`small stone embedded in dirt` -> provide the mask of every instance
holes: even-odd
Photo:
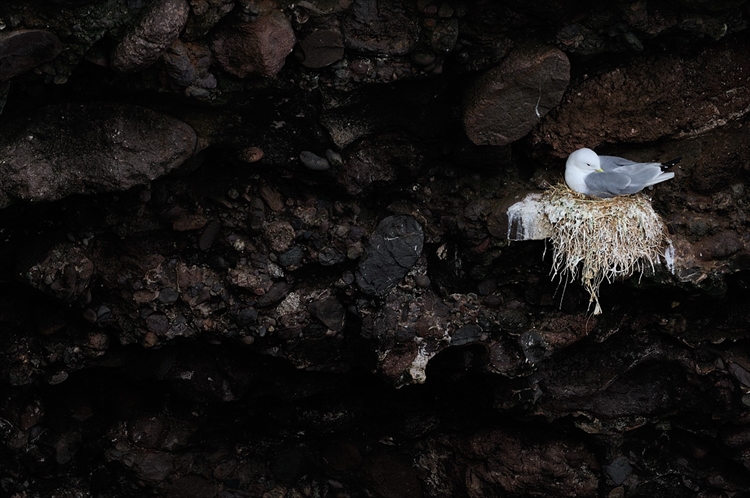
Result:
[[[368,245],[356,271],[356,279],[359,287],[364,293],[381,296],[385,294],[401,280],[416,262],[421,254],[424,241],[424,235],[422,227],[413,217],[400,215],[387,217],[380,222],[371,236]]]

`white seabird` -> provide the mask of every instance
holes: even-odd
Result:
[[[592,197],[607,198],[624,195],[633,194],[640,191],[644,188],[674,178],[674,172],[662,172],[662,163],[640,163],[613,156],[599,156],[592,149],[583,148],[571,153],[566,162],[565,182],[572,190]],[[679,160],[671,161],[669,165],[676,163]]]

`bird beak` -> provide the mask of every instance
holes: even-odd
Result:
[[[597,172],[604,172],[602,168],[601,167],[595,170]]]

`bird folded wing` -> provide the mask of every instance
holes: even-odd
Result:
[[[631,179],[627,175],[615,172],[594,172],[585,177],[585,182],[589,191],[588,194],[604,198],[611,197],[624,194],[631,183]]]

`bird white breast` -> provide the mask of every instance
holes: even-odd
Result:
[[[576,167],[566,167],[565,174],[565,181],[568,186],[573,190],[580,193],[586,194],[588,191],[585,181],[586,173]]]

